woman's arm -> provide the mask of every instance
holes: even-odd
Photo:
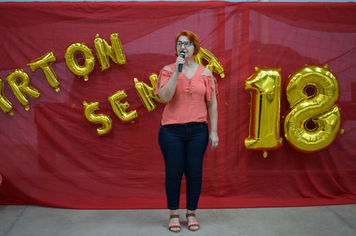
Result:
[[[183,64],[185,63],[185,59],[183,57],[179,56],[178,56],[175,63],[175,70],[173,71],[171,67],[168,65],[163,68],[163,69],[173,72],[172,76],[170,78],[166,84],[165,84],[162,88],[160,83],[161,81],[159,78],[159,87],[158,94],[162,101],[165,102],[170,102],[173,97],[175,93],[178,76],[179,76],[181,72],[178,71],[179,64]]]
[[[207,106],[210,124],[209,142],[212,144],[211,149],[215,149],[217,147],[219,140],[218,133],[218,129],[217,125],[218,121],[218,116],[217,101],[215,91],[214,94],[213,94],[210,102],[207,102]]]
[[[179,75],[175,70],[174,73],[171,67],[168,65],[163,68],[163,69],[173,72],[173,73],[169,80],[167,82],[162,88],[161,85],[161,79],[159,79],[159,85],[158,94],[162,101],[165,102],[169,102],[173,97],[176,89],[177,79]]]
[[[214,88],[214,91],[211,97],[211,101],[207,101],[207,107],[209,118],[210,125],[209,142],[212,144],[211,149],[215,149],[217,146],[219,141],[218,132],[218,106],[216,94],[216,88],[214,79],[212,79]],[[210,71],[211,77],[212,75]]]

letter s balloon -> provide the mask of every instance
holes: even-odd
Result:
[[[110,117],[106,115],[102,114],[95,114],[94,112],[99,109],[99,102],[92,102],[88,104],[85,100],[83,103],[84,107],[84,115],[89,122],[96,124],[101,124],[102,126],[98,128],[97,129],[97,134],[98,136],[102,136],[108,134],[109,134],[112,129],[112,121]]]

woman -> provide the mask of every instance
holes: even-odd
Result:
[[[175,51],[177,58],[175,63],[164,67],[161,71],[157,83],[156,92],[163,102],[167,103],[164,109],[161,123],[159,131],[159,144],[164,157],[166,173],[165,185],[168,208],[170,211],[170,218],[168,228],[174,232],[180,232],[181,228],[179,220],[179,204],[181,181],[184,172],[187,184],[187,216],[189,230],[194,231],[198,230],[200,226],[195,216],[202,185],[202,172],[203,158],[209,141],[211,144],[211,149],[215,149],[218,145],[217,122],[218,118],[217,103],[217,83],[210,70],[196,63],[194,57],[200,52],[200,43],[198,38],[193,32],[187,31],[182,31],[176,36],[175,41],[176,44]],[[210,123],[210,134],[207,126],[208,118]],[[179,65],[183,66],[180,73]]]

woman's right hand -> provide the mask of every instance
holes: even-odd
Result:
[[[176,60],[175,67],[175,72],[179,74],[182,72],[179,72],[179,65],[182,64],[182,66],[185,62],[185,59],[183,57],[179,56],[178,56]]]
[[[161,84],[161,78],[159,79],[158,80],[159,85],[158,83],[159,88],[158,93],[159,96],[163,102],[168,102],[173,98],[176,88],[177,80],[180,73],[178,72],[177,67],[179,66],[176,66],[175,70],[174,71],[170,65],[166,65],[163,69],[167,71],[169,71],[173,73],[167,82],[163,87]],[[177,64],[178,58],[177,59],[175,64],[177,65]]]

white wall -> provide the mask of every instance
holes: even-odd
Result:
[[[356,0],[254,0],[254,1],[248,0],[229,0],[229,2],[256,2],[256,1],[263,2],[356,2]],[[37,1],[42,2],[52,2],[63,1],[74,1],[72,0],[54,0],[50,1],[44,0],[14,0],[10,1],[6,0],[0,0],[0,2],[33,2]],[[156,1],[166,1],[164,0],[135,0],[138,2],[143,1],[141,2]],[[115,1],[120,2],[117,0],[95,0],[97,1]],[[208,1],[206,0],[189,0],[192,1]],[[129,1],[133,1],[131,0],[121,0],[122,2]],[[182,0],[168,0],[171,1],[184,1]],[[92,1],[86,1],[89,2],[93,2],[94,0],[90,0]],[[79,1],[81,0],[77,0],[75,1]],[[83,0],[85,1],[87,0]]]

